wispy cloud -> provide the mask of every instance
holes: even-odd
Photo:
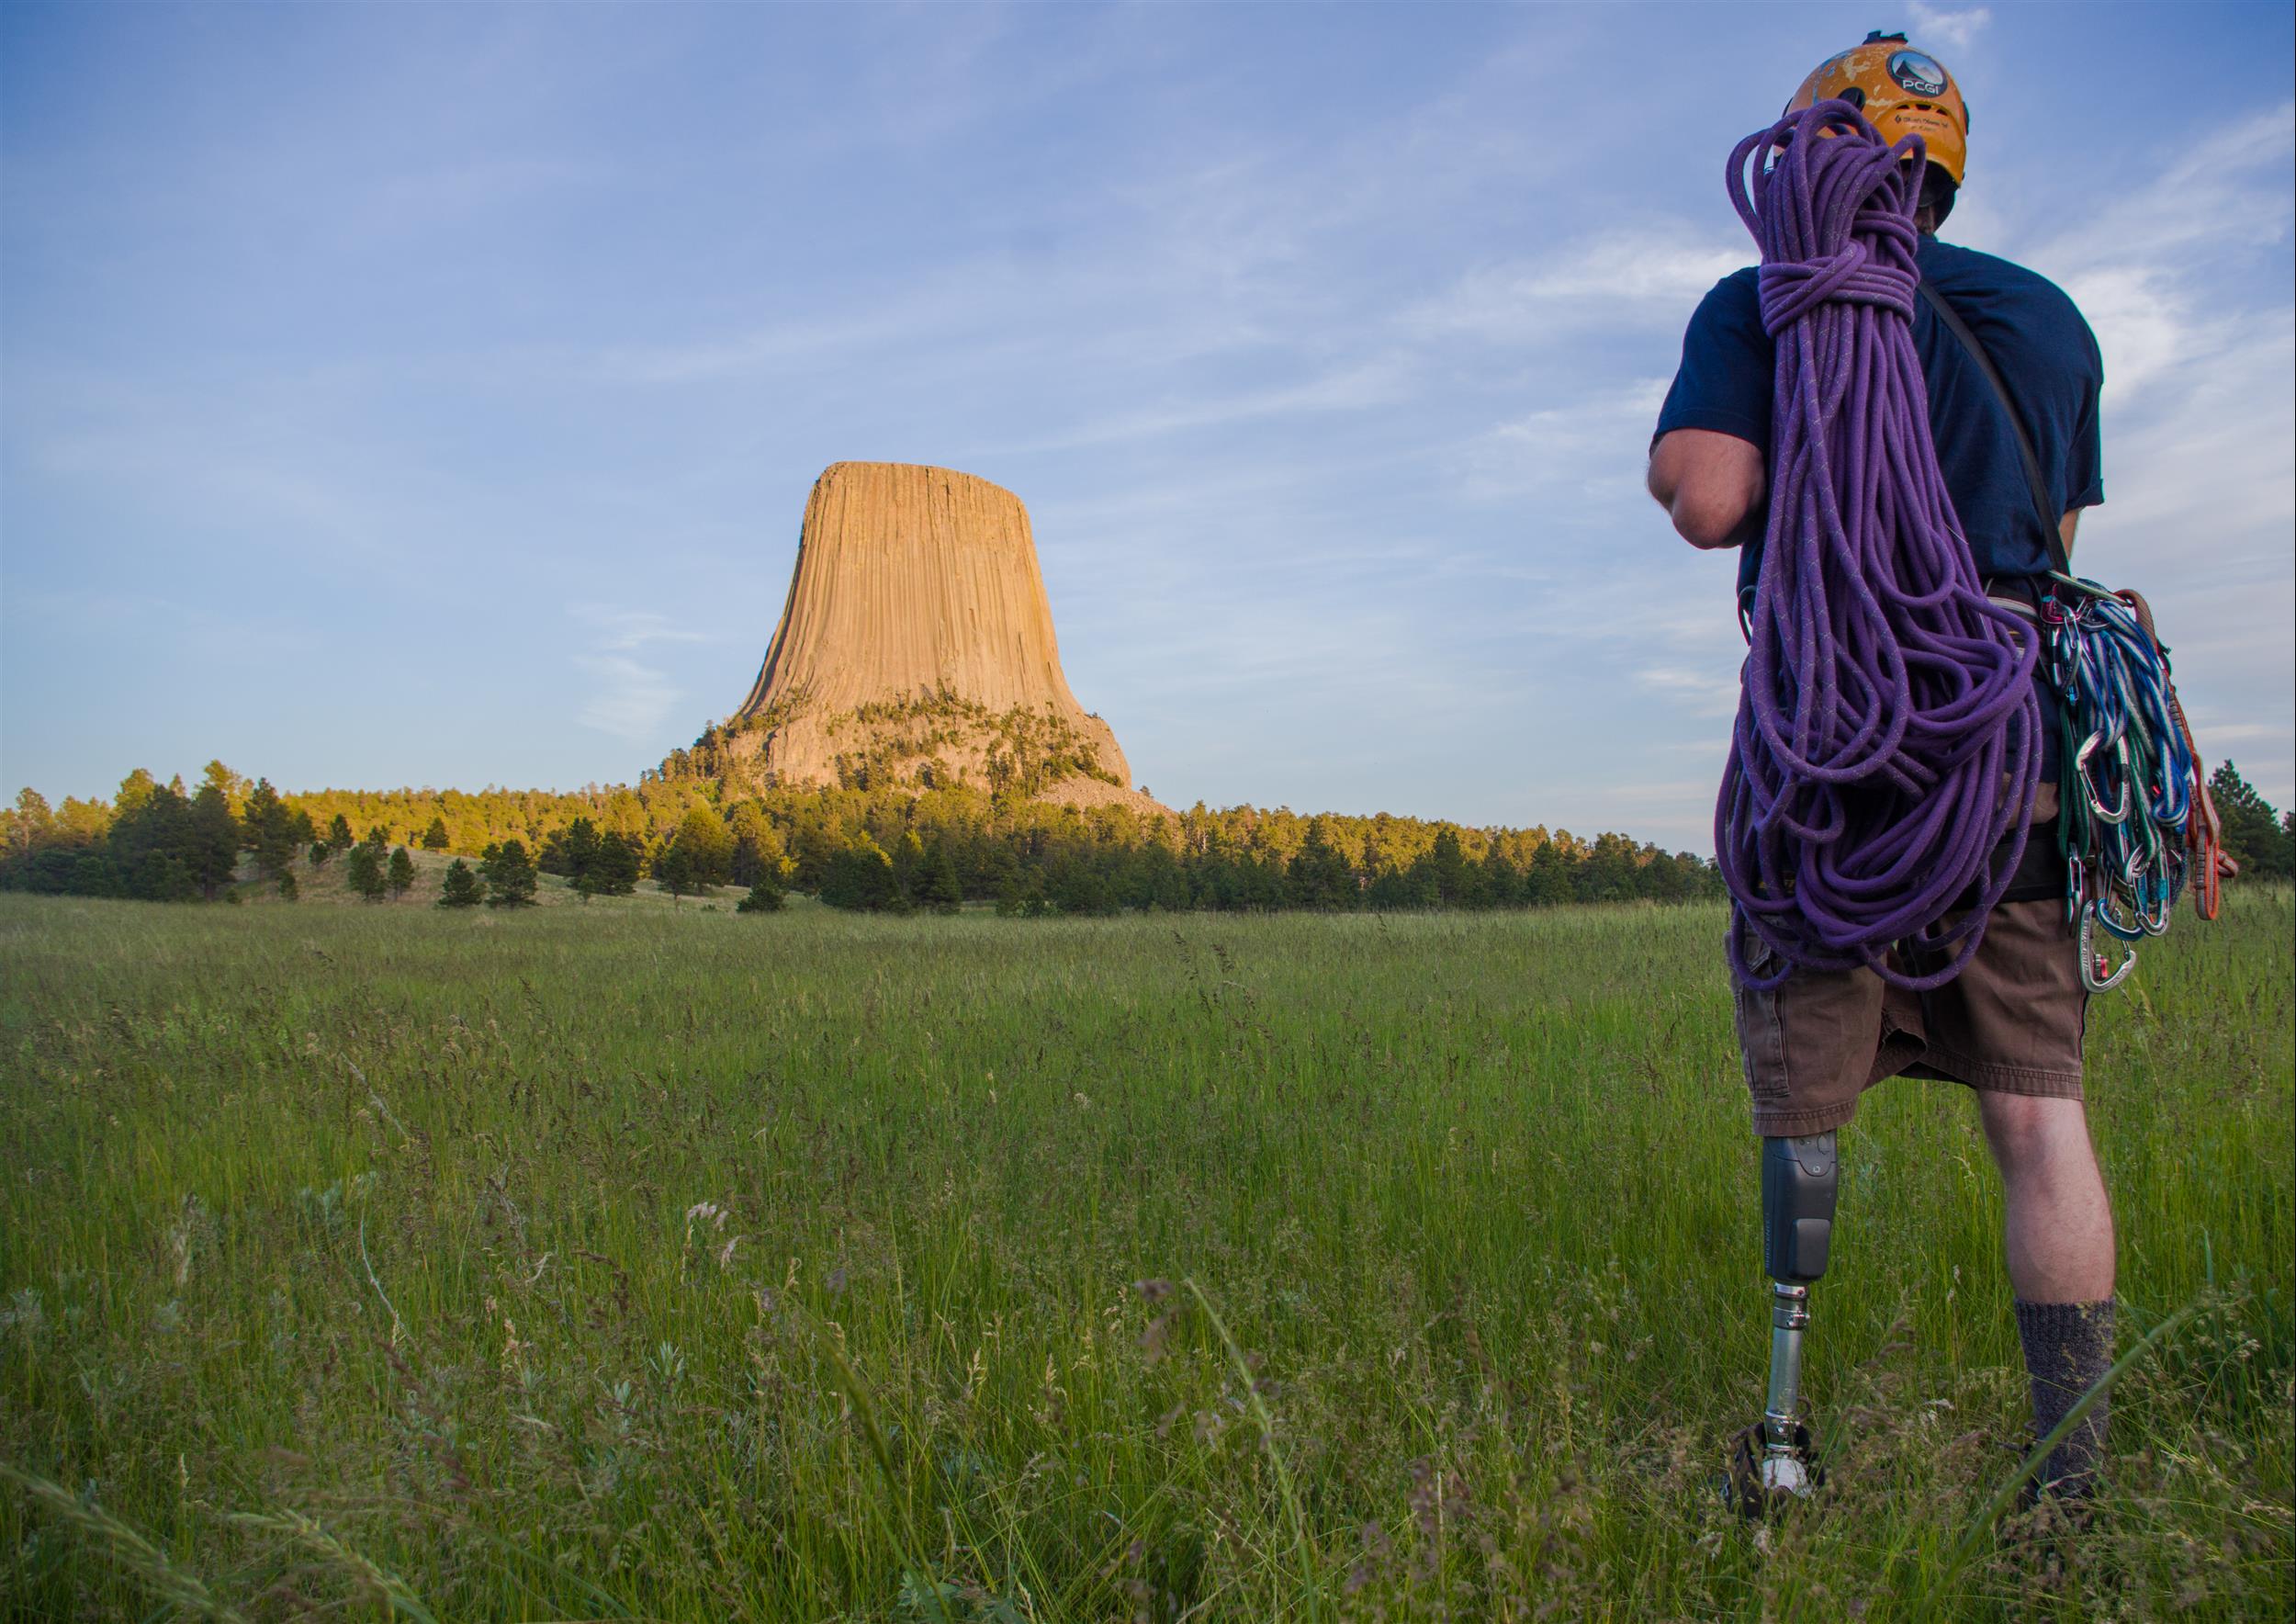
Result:
[[[2223,275],[2229,261],[2287,242],[2295,200],[2287,183],[2291,158],[2296,156],[2296,104],[2284,103],[2206,138],[2150,181],[2120,188],[2079,227],[2033,247],[2034,263],[2048,267],[2082,308],[2097,332],[2107,360],[2107,404],[2123,408],[2172,371],[2194,378],[2200,366],[2250,340],[2253,331],[2243,311],[2223,302]]]
[[[569,614],[593,629],[599,648],[615,652],[637,649],[654,642],[694,643],[710,641],[710,637],[657,611],[584,603],[569,606]]]
[[[1469,444],[1465,452],[1469,491],[1480,498],[1559,499],[1570,495],[1627,498],[1638,491],[1650,431],[1668,388],[1667,378],[1646,378],[1622,388],[1601,389],[1570,403],[1542,409],[1494,426]]]
[[[1750,260],[1750,245],[1721,241],[1680,224],[1604,232],[1537,259],[1486,266],[1470,272],[1446,292],[1406,311],[1404,325],[1425,333],[1469,336],[1484,342],[1520,344],[1552,339],[1562,330],[1604,320],[1674,323],[1719,279]]]
[[[985,453],[1050,450],[1120,442],[1136,442],[1187,431],[1309,414],[1359,411],[1394,401],[1408,390],[1408,364],[1400,357],[1380,357],[1288,384],[1221,393],[1203,393],[1091,421],[1041,438],[982,449]]]
[[[658,612],[589,604],[571,605],[569,614],[591,630],[592,648],[573,658],[573,664],[591,681],[591,692],[578,711],[584,725],[631,743],[658,748],[682,692],[666,671],[636,657],[650,645],[707,642],[710,637]]]
[[[1737,671],[1700,670],[1671,665],[1648,667],[1635,672],[1634,679],[1639,690],[1657,695],[1690,715],[1704,717],[1733,716],[1738,710],[1739,685]]]
[[[670,715],[682,693],[662,671],[623,655],[578,655],[574,664],[592,680],[595,689],[578,712],[582,724],[633,744],[658,744]]]
[[[1953,9],[1924,4],[1922,0],[1909,0],[1910,39],[1917,44],[1943,47],[1955,51],[1967,50],[1993,19],[1989,7]]]

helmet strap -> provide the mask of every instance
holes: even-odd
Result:
[[[1931,211],[1932,229],[1941,224],[1952,211],[1959,187],[1945,172],[1931,166],[1924,174],[1918,207]]]

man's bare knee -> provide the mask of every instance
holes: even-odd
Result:
[[[2082,1100],[1984,1092],[1978,1094],[1982,1121],[1993,1155],[2006,1175],[2040,1167],[2068,1153],[2087,1158],[2090,1148]]]

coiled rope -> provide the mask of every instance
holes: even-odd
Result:
[[[1936,460],[1910,321],[1918,281],[1914,217],[1924,159],[1918,137],[1889,146],[1849,103],[1825,100],[1739,142],[1727,171],[1731,200],[1761,248],[1760,309],[1777,347],[1768,527],[1752,609],[1738,717],[1716,815],[1716,860],[1734,899],[1730,962],[1745,984],[1774,987],[1796,967],[1825,971],[1868,967],[1904,987],[1934,987],[1957,975],[1978,946],[1987,916],[2016,872],[2041,763],[2033,629],[1986,597]],[[1776,966],[1757,975],[1746,962],[1749,933],[1771,948]],[[1949,924],[1943,917],[1974,884],[1979,904]],[[1894,964],[1890,950],[1902,941],[1920,950]]]

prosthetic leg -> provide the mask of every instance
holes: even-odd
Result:
[[[1730,1491],[1742,1510],[1756,1517],[1779,1501],[1806,1497],[1823,1479],[1813,1461],[1809,1431],[1800,1419],[1803,1336],[1809,1323],[1809,1285],[1825,1273],[1839,1183],[1836,1133],[1831,1131],[1812,1136],[1764,1139],[1761,1165],[1765,1271],[1772,1277],[1773,1338],[1767,1404],[1761,1424],[1739,1435],[1732,1466]]]

